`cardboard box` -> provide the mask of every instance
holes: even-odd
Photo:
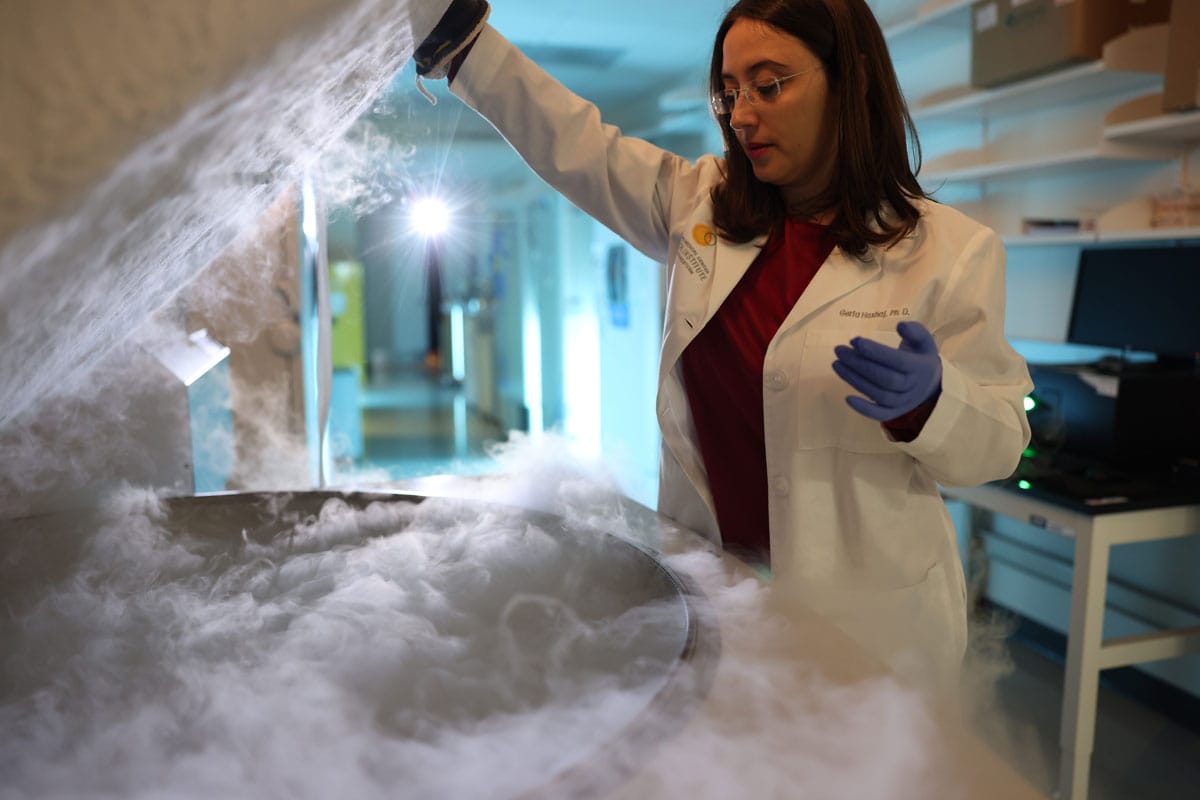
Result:
[[[972,5],[971,84],[980,87],[993,87],[1045,73],[1079,62],[1098,59],[1106,42],[1128,30],[1131,26],[1166,20],[1166,0],[1133,0],[979,0]]]
[[[1167,43],[1166,69],[1164,77],[1163,98],[1163,110],[1169,112],[1189,110],[1200,106],[1200,0],[1175,0],[1171,7]]]
[[[1168,194],[1152,198],[1152,212],[1150,228],[1183,228],[1200,226],[1200,192],[1189,192],[1181,190]]]

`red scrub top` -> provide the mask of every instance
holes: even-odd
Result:
[[[769,559],[768,493],[765,454],[763,407],[763,366],[766,350],[783,322],[834,246],[825,226],[790,218],[770,239],[718,311],[683,353],[682,361],[685,383],[724,548],[746,559],[767,563]]]

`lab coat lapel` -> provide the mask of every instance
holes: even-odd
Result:
[[[674,256],[668,313],[660,365],[661,377],[672,369],[686,347],[712,317],[757,256],[766,240],[765,236],[741,245],[729,243],[716,236],[711,227],[711,202],[705,202],[686,224]]]
[[[711,290],[709,294],[704,319],[705,323],[712,318],[760,252],[766,240],[765,235],[743,244],[736,244],[723,241],[719,241],[716,248],[716,259]]]
[[[833,302],[876,278],[883,271],[879,260],[883,256],[877,249],[874,253],[874,261],[864,262],[848,255],[836,246],[826,261],[817,272],[779,329],[781,334],[802,323],[809,317]]]
[[[767,237],[762,237],[750,243],[737,245],[720,240],[711,230],[711,203],[706,203],[687,223],[673,257],[666,322],[659,368],[658,413],[665,443],[711,514],[713,510],[711,496],[706,484],[697,445],[689,441],[681,421],[689,417],[686,409],[675,412],[674,407],[685,402],[679,375],[672,376],[684,350],[710,320],[758,254]]]

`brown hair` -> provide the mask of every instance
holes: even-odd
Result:
[[[914,164],[920,165],[920,150],[917,134],[904,102],[882,32],[864,0],[740,0],[728,11],[716,35],[710,70],[710,91],[722,91],[723,47],[727,32],[739,18],[763,22],[801,40],[821,61],[828,81],[838,164],[830,184],[803,212],[833,211],[829,232],[838,247],[862,259],[870,246],[893,243],[914,230],[920,214],[912,200],[926,197],[909,162],[908,141],[912,143]],[[714,222],[723,237],[740,244],[772,230],[783,223],[788,211],[778,188],[757,180],[726,115],[718,118],[726,150],[724,180],[713,189]]]

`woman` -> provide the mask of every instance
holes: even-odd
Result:
[[[1021,403],[1031,386],[1025,364],[1004,340],[1004,252],[996,233],[925,196],[909,164],[905,133],[913,132],[878,24],[863,0],[741,0],[728,12],[715,37],[710,78],[713,108],[725,141],[725,158],[706,156],[693,163],[602,124],[597,109],[559,85],[487,25],[484,0],[457,0],[415,56],[420,74],[450,78],[452,91],[492,122],[534,170],[575,204],[670,270],[657,406],[662,435],[659,511],[747,558],[769,563],[778,592],[816,608],[893,662],[948,676],[961,660],[966,640],[965,588],[954,532],[937,484],[972,485],[1004,477],[1014,469],[1030,434]]]

